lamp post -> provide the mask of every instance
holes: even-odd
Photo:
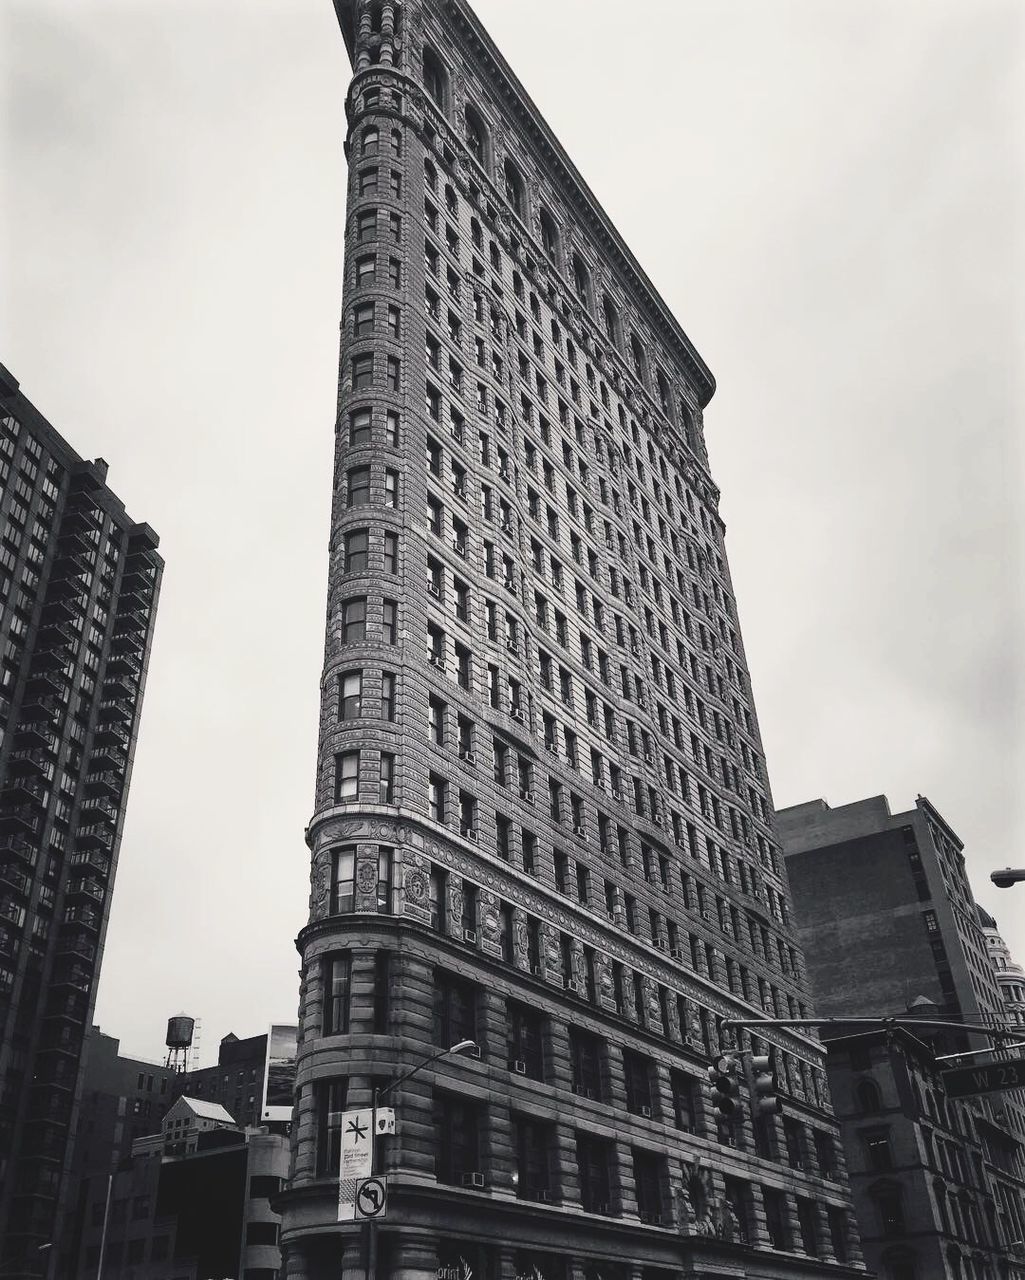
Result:
[[[1009,888],[1014,884],[1025,880],[1025,869],[1015,869],[1008,867],[1000,870],[993,871],[990,876],[991,881],[998,887],[1003,888]]]
[[[370,1174],[374,1173],[376,1149],[377,1109],[381,1098],[441,1058],[450,1055],[463,1053],[476,1048],[476,1042],[471,1039],[464,1039],[451,1046],[440,1050],[428,1056],[408,1071],[382,1088],[373,1090],[372,1109]],[[365,1275],[367,1280],[376,1280],[377,1244],[377,1220],[371,1219],[368,1224],[367,1261]]]

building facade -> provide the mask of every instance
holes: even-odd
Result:
[[[879,1031],[828,1040],[827,1066],[830,1088],[844,1141],[847,1166],[867,1266],[883,1280],[1021,1280],[1025,1275],[1025,1252],[1006,1247],[1025,1238],[1021,1204],[991,1171],[992,1150],[984,1122],[972,1100],[949,1099],[931,1048],[906,1031]]]
[[[895,814],[882,796],[831,809],[822,799],[777,812],[799,932],[816,1006],[823,1016],[919,1016],[979,1026],[1013,1027],[965,870],[962,842],[935,807],[920,795],[913,810]],[[1025,1224],[1025,1111],[1020,1090],[975,1096],[949,1108],[961,1124],[960,1138],[980,1146],[984,1169],[965,1185],[980,1199],[980,1228],[954,1213],[947,1215],[941,1197],[933,1193],[928,1209],[936,1238],[934,1254],[921,1253],[911,1215],[891,1221],[886,1238],[875,1237],[861,1218],[869,1264],[889,1250],[898,1279],[993,1275],[994,1257],[1007,1252]],[[948,1124],[935,1057],[978,1050],[990,1041],[964,1032],[923,1027],[916,1039],[933,1057],[929,1106],[906,1088],[901,1095],[905,1128],[924,1177],[953,1177],[939,1147],[929,1148],[924,1135],[940,1120]],[[835,1080],[830,1050],[830,1081],[847,1138],[846,1080]],[[974,1269],[977,1252],[986,1258],[985,1270]],[[894,1064],[883,1054],[883,1067],[892,1073]],[[961,1064],[988,1060],[982,1054]]]
[[[79,1257],[89,1202],[105,1191],[109,1174],[130,1156],[134,1140],[160,1131],[161,1120],[173,1100],[174,1072],[160,1064],[120,1055],[120,1042],[93,1026],[85,1038],[81,1061],[80,1103],[76,1114],[67,1178],[66,1206],[60,1239],[55,1241],[58,1261],[56,1275],[76,1274],[74,1264]]]
[[[794,928],[701,420],[714,380],[465,2],[339,3],[335,6],[355,74],[347,95],[349,183],[336,463],[316,809],[307,833],[312,855],[311,916],[298,942],[303,961],[293,1181],[280,1202],[290,1277],[363,1276],[360,1228],[337,1221],[341,1116],[430,1054],[469,1038],[477,1056],[446,1056],[390,1094],[399,1131],[379,1141],[376,1166],[390,1177],[389,1215],[377,1234],[380,1279],[668,1280],[682,1275],[771,1277],[850,1274],[860,1258],[818,1041],[780,1029],[763,1035],[776,1054],[789,1122],[718,1124],[703,1082],[727,1017],[801,1016],[810,1000]]]
[[[990,962],[994,971],[1007,1022],[1022,1027],[1022,1038],[1025,1039],[1025,969],[1013,959],[1009,948],[999,931],[996,920],[979,906],[978,916]]]
[[[260,1125],[261,1100],[267,1049],[267,1034],[240,1039],[231,1032],[219,1042],[217,1064],[182,1073],[175,1078],[172,1088],[174,1098],[186,1093],[191,1097],[219,1103],[230,1113],[235,1123],[241,1127]]]
[[[91,1183],[83,1206],[85,1223],[79,1253],[67,1274],[83,1280],[115,1276],[131,1280],[202,1280],[227,1275],[242,1280],[278,1280],[281,1260],[278,1240],[279,1220],[269,1203],[280,1190],[288,1173],[289,1147],[287,1136],[252,1128],[240,1129],[220,1104],[183,1096],[170,1105],[156,1134],[135,1140],[131,1153],[100,1183]]]
[[[60,1203],[84,1037],[91,1024],[162,568],[154,530],[132,520],[106,482],[106,463],[84,461],[18,390],[17,381],[0,365],[0,475],[3,485],[0,513],[0,921],[0,1271],[7,1276],[40,1274],[60,1227]]]

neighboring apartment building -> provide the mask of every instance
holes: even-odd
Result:
[[[293,1185],[279,1200],[290,1277],[362,1276],[359,1226],[337,1221],[342,1114],[437,1050],[471,1038],[480,1057],[446,1057],[390,1094],[399,1132],[379,1142],[392,1200],[378,1239],[378,1277],[603,1280],[744,1274],[753,1278],[849,1274],[860,1256],[817,1040],[788,1030],[764,1033],[777,1055],[788,1120],[719,1125],[704,1082],[726,1018],[805,1015],[810,999],[794,928],[701,418],[714,380],[464,0],[336,4],[354,75],[347,98],[350,174],[327,633],[315,812],[307,833],[312,855],[311,917],[298,942],[303,964]]]
[[[993,1149],[987,1118],[969,1100],[948,1099],[932,1050],[912,1034],[899,1030],[871,1032],[830,1040],[828,1062],[830,1089],[844,1138],[848,1170],[866,1263],[883,1280],[1024,1280],[1025,1250],[1009,1247],[1025,1239],[1025,1213],[1007,1180],[992,1175]]]
[[[821,799],[779,811],[776,818],[785,853],[799,934],[818,1011],[825,1017],[911,1015],[985,1026],[1012,1026],[978,910],[967,879],[961,841],[929,800],[918,796],[914,810],[893,814],[884,796],[832,808]],[[979,1235],[954,1214],[944,1219],[939,1197],[931,1209],[948,1269],[940,1272],[918,1250],[911,1214],[901,1220],[901,1231],[892,1220],[886,1242],[873,1239],[870,1224],[859,1218],[866,1237],[866,1260],[873,1265],[884,1242],[896,1257],[901,1245],[916,1258],[917,1271],[896,1272],[928,1279],[962,1275],[950,1259],[963,1255],[963,1275],[974,1278],[975,1250],[1002,1251],[1020,1236],[1025,1217],[1025,1112],[1020,1091],[977,1096],[951,1108],[972,1140],[981,1145],[984,1172],[974,1181],[977,1194],[985,1184],[990,1200],[980,1218],[985,1228]],[[936,1114],[904,1091],[905,1121],[917,1131],[914,1141],[925,1171],[938,1178],[951,1175],[939,1151],[930,1154],[923,1133],[937,1113],[943,1120],[942,1091],[933,1084]],[[990,1042],[979,1035],[923,1027],[916,1038],[936,1056],[975,1050]],[[851,1139],[831,1049],[829,1072],[850,1158]],[[993,1208],[1000,1234],[992,1237]]]
[[[228,1275],[243,1280],[277,1280],[281,1261],[278,1239],[279,1219],[270,1209],[270,1198],[280,1191],[288,1170],[288,1137],[252,1129],[241,1130],[221,1105],[182,1096],[167,1111],[158,1134],[135,1140],[131,1156],[120,1163],[107,1180],[92,1183],[84,1207],[85,1224],[79,1254],[70,1273],[81,1280],[96,1280],[97,1275],[138,1280],[205,1280]]]
[[[163,1117],[174,1098],[175,1075],[169,1068],[144,1060],[121,1056],[119,1039],[103,1034],[98,1026],[91,1027],[83,1046],[80,1097],[67,1177],[66,1206],[61,1237],[57,1242],[57,1275],[74,1274],[73,1262],[79,1257],[87,1203],[95,1196],[97,1187],[105,1193],[109,1174],[130,1155],[135,1139],[159,1132]]]
[[[75,1104],[83,1039],[91,1021],[118,853],[162,567],[154,530],[132,520],[106,482],[106,463],[84,461],[19,391],[16,380],[0,365],[0,816],[0,1273],[8,1277],[40,1274],[48,1257],[41,1249],[60,1235],[60,1197]]]
[[[187,1094],[191,1097],[219,1103],[229,1112],[234,1122],[241,1127],[260,1125],[261,1101],[267,1050],[267,1033],[242,1039],[229,1032],[219,1043],[217,1064],[183,1073],[174,1078],[171,1095]]]

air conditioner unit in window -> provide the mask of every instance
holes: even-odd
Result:
[[[469,1059],[473,1059],[478,1061],[482,1060],[483,1050],[482,1046],[479,1044],[475,1044],[472,1048],[468,1049],[462,1056]]]
[[[612,1211],[610,1205],[606,1203],[600,1203],[596,1205],[595,1212],[605,1216],[611,1216]]]
[[[661,827],[663,824],[663,818],[658,813],[652,814],[651,820],[653,824]]]
[[[595,1096],[593,1090],[582,1085],[574,1085],[573,1090],[574,1094],[594,1101]]]
[[[565,981],[565,989],[573,993],[579,993],[580,989],[579,983],[576,979],[568,978]]]
[[[513,1060],[510,1064],[510,1069],[517,1074],[526,1074],[526,1063],[522,1060]]]
[[[466,544],[458,540],[453,540],[453,549],[460,557],[465,558],[467,554]]]
[[[639,645],[635,642],[631,642],[631,653],[635,656],[640,656],[640,649]]]
[[[533,805],[535,802],[535,794],[532,790],[524,789],[519,793],[522,799],[529,804]]]
[[[545,742],[545,749],[552,754],[557,755],[558,751],[557,745],[553,742]]]
[[[508,652],[515,654],[517,651],[516,641],[509,639],[506,642],[506,647]]]
[[[655,946],[659,949],[663,951],[668,950],[668,945],[665,939],[660,937],[655,940]]]
[[[611,792],[612,797],[617,801],[623,801],[623,794],[618,788],[613,788]]]
[[[670,953],[673,960],[683,961],[684,957],[684,954],[682,950],[678,948],[673,948]]]
[[[459,754],[461,760],[470,765],[475,765],[475,757],[473,752],[469,750],[461,750]]]
[[[544,977],[545,971],[542,965],[531,965],[531,974],[534,976]]]
[[[707,911],[701,911],[701,916],[702,920],[709,921],[711,920],[711,913]]]
[[[639,1109],[639,1114],[645,1118],[651,1118],[652,1110],[650,1106],[642,1106]]]
[[[462,1186],[466,1188],[477,1189],[483,1189],[485,1185],[485,1180],[483,1172],[463,1172],[462,1179]]]
[[[478,939],[477,931],[470,929],[464,929],[463,934],[463,940],[468,943],[475,945]]]
[[[510,714],[513,719],[521,723],[525,722],[525,714],[521,707],[515,707],[510,709]]]
[[[436,598],[441,598],[441,587],[433,581],[428,583],[428,593]]]
[[[478,838],[477,830],[473,828],[466,828],[462,833],[464,837],[472,842],[477,842]]]
[[[658,1214],[641,1213],[639,1216],[641,1222],[650,1225],[662,1226],[662,1217]]]
[[[444,659],[441,655],[435,654],[431,654],[429,660],[430,664],[438,668],[444,668]]]
[[[534,1193],[538,1202],[543,1203],[552,1203],[552,1195],[549,1189],[545,1188],[537,1188]]]
[[[511,473],[508,467],[499,468],[499,477],[504,481],[509,482],[511,479]]]
[[[501,526],[502,532],[511,535],[514,531],[511,522],[507,521],[503,521]]]
[[[652,751],[644,751],[643,755],[644,761],[650,764],[653,763],[654,758]]]
[[[586,830],[585,826],[579,824],[574,826],[573,831],[575,836],[586,838]]]

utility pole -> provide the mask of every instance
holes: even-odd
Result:
[[[377,1113],[380,1099],[400,1085],[406,1082],[425,1068],[447,1055],[464,1053],[476,1048],[476,1043],[471,1039],[465,1039],[450,1047],[444,1048],[429,1056],[402,1075],[382,1088],[373,1090],[370,1160],[370,1172],[372,1176],[375,1171],[376,1139],[377,1131]],[[371,1218],[367,1224],[368,1229],[366,1257],[365,1280],[376,1280],[377,1252],[377,1236],[378,1224],[376,1219]]]

